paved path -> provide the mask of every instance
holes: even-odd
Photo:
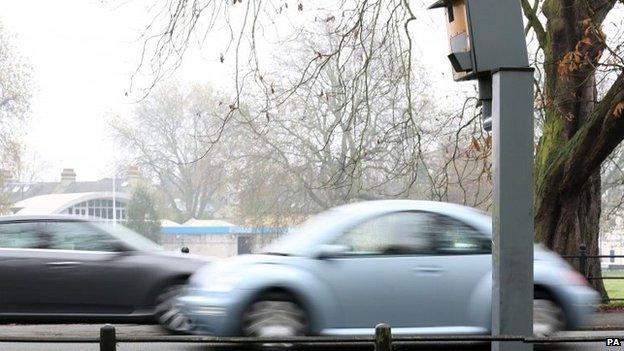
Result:
[[[4,336],[21,337],[52,337],[56,336],[71,337],[98,337],[101,324],[32,324],[28,325],[0,325],[0,338]],[[624,314],[609,314],[598,319],[587,328],[599,328],[603,322],[605,328],[614,328],[621,325],[621,330],[589,330],[564,333],[560,336],[578,336],[621,337],[624,341]],[[23,343],[0,343],[0,350],[63,351],[86,350],[99,351],[99,345],[95,344]],[[216,349],[209,345],[203,344],[175,343],[121,343],[117,346],[119,351],[165,350],[196,351],[208,351]],[[164,335],[163,331],[159,326],[149,325],[115,324],[117,335],[121,337],[142,336],[151,336]],[[586,351],[612,351],[619,348],[607,347],[603,341],[597,343],[559,344],[555,346],[539,345],[534,349],[548,351],[553,350]],[[436,347],[432,345],[425,348],[418,348],[418,350],[473,350],[478,351],[491,349],[486,345],[475,345],[468,347]],[[395,349],[407,351],[414,348],[399,346]],[[356,350],[366,350],[372,348],[360,347]],[[236,350],[236,348],[219,348],[221,349]],[[327,351],[327,347],[321,349]],[[313,350],[319,348],[307,348]],[[624,351],[622,346],[620,350]]]
[[[589,330],[624,330],[624,312],[606,312],[602,313],[597,313],[594,317],[589,325],[583,328]]]
[[[5,336],[66,336],[95,337],[99,335],[99,328],[104,324],[27,324],[23,325],[19,324],[0,324],[0,337]],[[595,331],[624,330],[624,313],[601,313],[594,318],[591,324],[582,329],[585,331]],[[166,335],[165,331],[156,325],[119,324],[115,324],[117,336],[136,336],[134,335],[149,336]]]
[[[80,337],[95,337],[99,336],[99,331],[103,324],[27,324],[23,325],[19,324],[0,325],[0,337],[5,336],[25,337],[36,336],[57,336]],[[119,324],[113,324],[116,328],[116,335],[125,337],[132,336],[146,336],[167,335],[163,329],[156,325]]]

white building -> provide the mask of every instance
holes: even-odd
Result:
[[[190,253],[222,258],[243,254],[258,252],[281,235],[288,232],[289,228],[283,227],[249,227],[237,226],[221,220],[196,220],[192,219],[183,224],[163,225],[161,229],[160,243],[166,250],[178,251],[183,247],[189,247]]]
[[[95,217],[111,220],[115,218],[123,221],[126,217],[126,206],[130,199],[130,195],[133,186],[137,184],[139,179],[138,168],[130,167],[126,173],[126,177],[117,179],[105,178],[95,181],[76,181],[76,174],[73,169],[63,169],[59,181],[53,182],[17,182],[7,178],[5,186],[13,202],[11,212],[15,214],[65,214]]]
[[[600,255],[620,255],[624,256],[624,231],[616,230],[609,233],[604,233],[600,239]],[[608,269],[624,269],[624,258],[613,258],[602,258],[601,263],[602,267]]]
[[[117,193],[113,196],[113,192],[88,192],[84,193],[76,193],[54,194],[43,195],[31,197],[16,203],[11,207],[14,214],[26,215],[37,214],[67,214],[81,216],[97,217],[111,220],[115,218],[119,220],[125,220],[126,216],[126,207],[131,197],[126,193]]]

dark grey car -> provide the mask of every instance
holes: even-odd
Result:
[[[173,302],[191,274],[207,263],[206,259],[185,254],[168,253],[151,241],[121,225],[66,216],[9,216],[0,218],[0,321],[148,321],[156,319],[166,328],[172,331],[182,331],[189,326]]]

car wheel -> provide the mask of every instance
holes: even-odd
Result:
[[[566,324],[564,311],[562,309],[551,297],[546,294],[539,292],[535,292],[533,303],[533,334],[537,337],[544,337],[552,335],[564,329]]]
[[[285,294],[267,294],[258,299],[249,306],[243,314],[242,321],[242,332],[244,336],[255,337],[290,337],[305,336],[308,332],[309,323],[306,311],[292,298]]]
[[[183,314],[177,299],[184,289],[184,285],[174,285],[163,290],[156,300],[156,316],[159,323],[163,328],[172,333],[179,334],[183,334],[189,332],[191,328],[191,324],[188,318]]]

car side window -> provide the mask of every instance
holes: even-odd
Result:
[[[486,254],[491,253],[491,239],[470,226],[458,220],[443,216],[439,216],[436,222],[436,240],[439,252],[443,254]]]
[[[420,255],[433,253],[434,247],[431,232],[432,216],[423,212],[399,212],[374,218],[357,225],[345,232],[335,243],[349,247],[348,255]]]
[[[37,223],[31,222],[17,222],[13,223],[6,223],[0,224],[0,248],[38,249],[46,247],[45,239],[41,230],[41,226]]]
[[[92,251],[112,252],[119,251],[116,238],[102,232],[85,222],[60,221],[58,222],[50,222],[46,223],[45,232],[50,236],[49,245],[49,249],[69,250]]]

